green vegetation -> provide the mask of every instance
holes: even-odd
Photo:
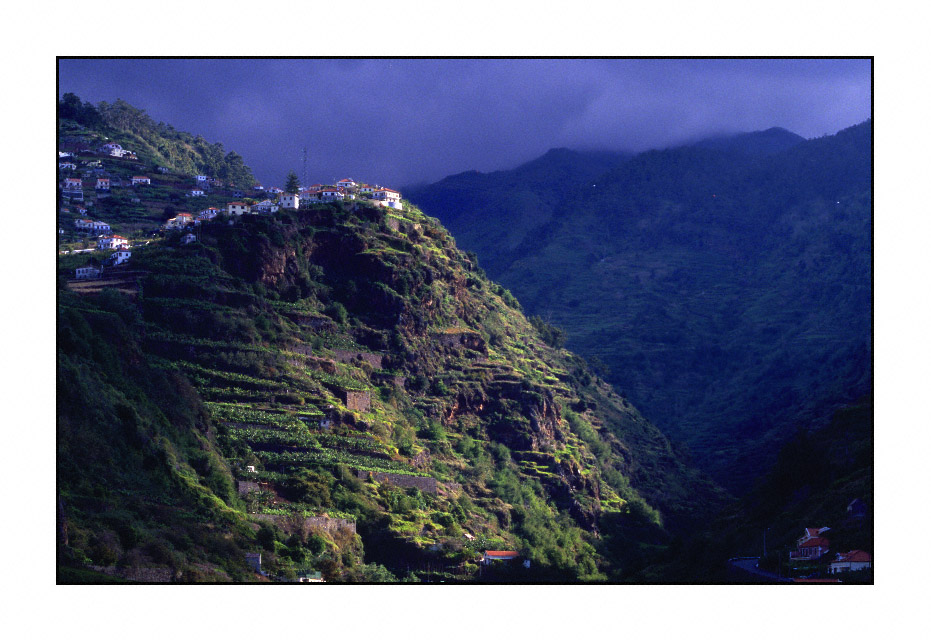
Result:
[[[485,280],[435,221],[409,207],[398,231],[385,231],[384,211],[355,203],[202,226],[196,245],[155,244],[133,253],[140,286],[135,298],[109,290],[79,297],[63,288],[60,293],[59,381],[60,477],[68,544],[59,560],[63,567],[170,568],[173,578],[254,580],[244,554],[261,550],[263,568],[273,577],[286,578],[317,570],[329,581],[390,580],[406,576],[463,581],[477,579],[477,560],[487,546],[519,550],[531,569],[484,569],[482,581],[621,581],[636,568],[630,551],[666,546],[666,527],[684,524],[721,500],[721,493],[679,462],[660,433],[619,398],[577,358],[561,350],[560,332],[539,320],[525,319],[509,292]],[[325,516],[352,520],[357,532],[300,525]],[[172,550],[154,555],[148,549],[167,530],[173,530]],[[625,539],[623,545],[596,533],[608,530]],[[340,349],[369,355],[368,359],[347,357]]]
[[[143,110],[138,109],[119,99],[112,104],[102,102],[94,106],[69,93],[59,103],[59,137],[83,138],[92,149],[106,137],[135,152],[139,160],[151,167],[161,166],[175,172],[191,176],[200,174],[218,178],[240,188],[251,188],[255,181],[250,169],[245,165],[241,156],[235,152],[226,152],[220,143],[211,144],[201,137],[178,131],[169,125],[154,122]]]

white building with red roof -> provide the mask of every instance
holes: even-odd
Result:
[[[356,187],[357,184],[350,178],[345,178],[338,181],[337,180],[336,187],[351,188]]]
[[[865,551],[859,550],[852,550],[846,553],[838,553],[835,560],[830,565],[829,573],[834,574],[846,572],[863,570],[872,568],[871,555]]]
[[[132,176],[131,182],[133,186],[142,184],[146,185],[150,185],[151,181],[149,177],[143,176]]]
[[[520,554],[516,551],[504,550],[506,551],[485,551],[482,560],[481,560],[483,564],[489,564],[495,561],[505,561],[518,559]]]
[[[110,178],[97,178],[95,188],[97,190],[106,191],[110,190]]]
[[[827,527],[814,528],[806,528],[802,537],[797,540],[797,549],[790,552],[790,560],[800,561],[805,560],[817,560],[829,552],[829,540],[820,536],[825,532],[831,529]]]
[[[75,190],[82,191],[83,184],[82,179],[78,178],[66,178],[64,181],[64,185],[63,189],[68,191]]]
[[[177,229],[194,224],[193,216],[189,213],[185,212],[181,212],[171,219],[166,222],[164,226],[167,229]]]
[[[345,196],[341,188],[332,186],[328,186],[319,190],[319,199],[324,202],[331,202],[339,200],[344,200]]]
[[[396,209],[402,209],[401,200],[401,195],[398,191],[383,187],[373,190],[371,198],[378,202],[379,205],[389,207]]]
[[[125,237],[118,235],[100,237],[97,242],[97,249],[117,249],[129,246],[129,241]]]

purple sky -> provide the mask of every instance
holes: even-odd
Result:
[[[239,152],[262,183],[281,185],[289,168],[301,173],[301,147],[308,148],[307,175],[312,183],[348,177],[398,187],[472,169],[487,171],[511,168],[556,147],[641,151],[726,131],[752,131],[781,126],[808,138],[832,133],[871,117],[871,69],[870,60],[474,60],[367,59],[363,60],[222,59],[130,60],[59,60],[59,96],[69,91],[90,102],[124,100],[159,120]]]

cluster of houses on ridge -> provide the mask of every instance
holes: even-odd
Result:
[[[228,203],[224,212],[230,216],[240,216],[246,214],[272,214],[282,209],[299,209],[319,203],[340,202],[362,198],[373,205],[395,209],[402,209],[400,192],[386,187],[357,183],[351,179],[344,179],[333,185],[316,184],[305,188],[300,188],[298,193],[289,193],[275,187],[265,189],[260,185],[255,186],[253,190],[271,195],[277,194],[276,201],[269,198],[250,204],[238,201]],[[187,212],[179,213],[164,224],[165,229],[179,229],[211,220],[222,212],[218,207],[209,207],[195,214]]]
[[[142,174],[119,177],[109,175],[101,159],[84,160],[78,163],[75,152],[59,150],[58,155],[58,169],[64,174],[60,184],[63,205],[60,211],[64,214],[75,213],[83,218],[74,220],[74,227],[77,232],[97,237],[96,250],[117,250],[103,262],[106,267],[124,264],[130,256],[128,239],[113,234],[109,223],[89,218],[88,207],[93,207],[93,200],[85,200],[85,190],[93,190],[93,196],[99,200],[110,196],[112,188],[150,186],[154,184],[150,177]],[[298,209],[318,203],[342,202],[363,199],[370,205],[402,210],[401,195],[398,191],[382,186],[358,183],[349,177],[329,185],[317,184],[299,188],[297,193],[289,193],[277,187],[253,186],[252,196],[260,198],[257,202],[233,201],[220,208],[211,206],[196,213],[180,212],[162,226],[166,229],[184,229],[213,219],[221,213],[234,217],[246,214],[273,214],[282,209]],[[114,142],[106,142],[94,150],[83,148],[74,150],[81,155],[93,155],[130,160],[138,160],[136,154]],[[222,180],[204,175],[192,176],[196,185],[186,192],[188,197],[202,197],[216,189],[226,187]],[[77,278],[96,278],[102,271],[93,264],[75,271]],[[246,199],[246,191],[235,189],[225,195]],[[183,244],[192,242],[196,239],[192,233],[182,237]],[[158,167],[156,172],[167,173],[168,168]]]

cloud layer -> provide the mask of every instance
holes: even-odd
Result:
[[[871,65],[869,60],[632,60],[620,59],[566,60],[413,59],[335,60],[251,59],[147,60],[63,59],[59,61],[59,95],[70,91],[91,102],[124,100],[162,121],[240,152],[263,184],[280,184],[289,169],[301,172],[302,147],[308,149],[307,174],[311,182],[347,177],[399,186],[471,169],[486,171],[513,167],[556,147],[639,151],[727,131],[751,131],[781,126],[808,138],[828,134],[871,117]]]

